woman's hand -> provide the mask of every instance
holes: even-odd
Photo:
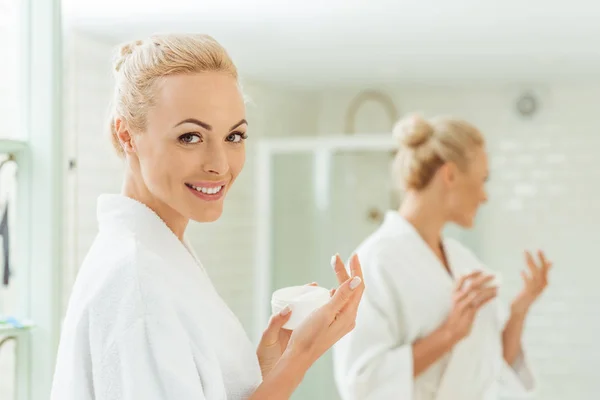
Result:
[[[524,283],[524,287],[512,303],[511,312],[517,314],[526,314],[531,306],[546,288],[548,284],[548,274],[551,267],[552,263],[548,261],[542,251],[538,251],[538,256],[541,262],[537,263],[529,252],[525,252],[525,256],[529,274],[525,271],[521,272]]]
[[[257,355],[263,378],[267,375],[275,365],[281,357],[287,346],[292,333],[292,330],[283,329],[283,325],[288,321],[291,315],[289,305],[279,313],[272,316],[266,329],[263,334],[257,349]],[[308,286],[319,286],[314,282]]]
[[[289,318],[290,314],[274,316],[264,334],[257,352],[262,360],[261,367],[263,374],[263,382],[252,395],[249,400],[279,400],[288,399],[300,383],[306,372],[315,361],[343,336],[354,328],[357,310],[364,290],[361,266],[355,254],[350,261],[351,278],[347,273],[344,264],[337,255],[331,260],[340,285],[337,289],[331,291],[331,298],[329,302],[316,310],[291,333],[282,327]],[[286,343],[285,351],[280,353]]]
[[[289,305],[278,314],[273,315],[270,319],[268,326],[263,333],[262,337],[257,349],[257,355],[263,378],[266,377],[271,370],[276,364],[285,350],[289,341],[291,335],[291,331],[283,329],[283,325],[287,322],[291,315]]]
[[[268,326],[264,332],[257,350],[257,354],[263,378],[272,370],[285,352],[292,358],[302,357],[305,362],[310,365],[339,339],[353,328],[357,310],[364,288],[362,281],[362,271],[357,257],[353,256],[350,263],[352,277],[348,276],[344,264],[337,254],[331,261],[340,285],[337,289],[331,290],[331,298],[328,304],[318,309],[293,332],[282,327],[291,317],[290,309],[286,307],[278,314],[272,316]],[[311,284],[316,286],[316,282]]]
[[[332,291],[332,297],[328,304],[318,309],[301,324],[292,334],[286,352],[294,358],[298,357],[307,361],[309,366],[313,363],[339,340],[354,328],[358,308],[364,289],[362,270],[357,256],[353,255],[350,261],[351,276],[349,276],[341,259],[337,255],[331,260],[340,285],[336,290]]]
[[[497,296],[497,287],[487,285],[494,279],[494,275],[487,275],[479,271],[464,276],[458,281],[453,298],[453,307],[447,319],[442,328],[449,336],[451,345],[457,343],[469,334],[478,311],[482,307]]]

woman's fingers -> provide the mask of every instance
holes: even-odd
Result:
[[[530,283],[531,279],[527,273],[526,271],[521,271],[521,275],[524,282],[527,286]]]
[[[460,297],[457,301],[457,307],[461,310],[467,310],[473,308],[478,309],[497,296],[497,287],[485,287],[479,289],[471,290],[466,293]]]
[[[545,277],[552,266],[552,262],[551,262],[546,258],[544,253],[540,250],[538,250],[538,256],[540,259],[542,263],[542,271],[544,275]]]
[[[470,307],[471,301],[475,298],[476,294],[475,291],[465,291],[460,294],[455,300],[455,307],[462,312],[466,309]]]
[[[485,274],[481,274],[481,275],[474,279],[470,285],[469,286],[469,290],[476,290],[486,286],[486,285],[494,280],[495,276],[493,275]]]
[[[492,282],[495,277],[493,275],[485,274],[485,275],[480,271],[465,276],[463,282],[461,283],[462,289],[456,293],[455,298],[454,297],[455,302],[459,302],[470,296],[474,293],[478,291],[489,283]],[[466,280],[468,279],[472,279],[467,284]],[[468,278],[472,276],[475,278]]]
[[[352,277],[359,276],[362,280],[363,278],[363,274],[361,265],[357,254],[355,254],[357,253],[353,254],[350,260],[350,269]]]
[[[466,298],[472,297],[472,291],[471,291],[465,290],[467,291],[461,291],[455,294],[453,298],[453,300],[455,304],[459,304],[463,302]]]
[[[347,272],[345,266],[340,257],[339,254],[337,254],[333,256],[331,260],[331,264],[334,270],[339,283],[341,285],[349,279],[350,277]]]
[[[480,309],[492,300],[497,296],[497,288],[488,288],[483,290],[480,296],[475,296],[466,304],[462,305],[464,315],[466,315],[472,322],[475,316]]]
[[[541,266],[538,266],[530,253],[526,251],[526,255],[527,265],[529,270],[529,274],[522,273],[525,283],[532,284],[538,288],[544,288],[547,284],[548,272],[552,265],[551,261],[548,261],[544,254],[541,250],[538,250],[537,255],[540,261]]]
[[[539,274],[539,269],[535,263],[534,259],[529,251],[525,252],[526,261],[531,277],[534,278]]]
[[[538,253],[538,257],[542,263],[542,267],[543,266],[550,264],[550,263],[545,256],[544,252],[542,250],[538,250],[537,255]]]
[[[328,305],[330,311],[333,316],[337,315],[349,302],[353,298],[353,294],[363,286],[362,279],[358,276],[348,279],[348,280],[335,290],[335,292]],[[358,301],[361,299],[357,299]]]
[[[464,286],[466,281],[477,277],[481,275],[482,271],[475,271],[471,273],[463,276],[457,281],[457,282],[455,290],[457,291],[462,290]]]
[[[474,299],[472,301],[472,305],[478,309],[497,296],[497,287],[488,287],[490,288],[485,288],[478,292]]]
[[[348,311],[351,315],[356,316],[365,286],[363,275],[360,263],[357,255],[355,253],[350,260],[350,266],[352,277],[359,277],[363,281],[362,286],[353,292],[353,297],[349,303],[348,303],[343,311],[349,310]]]
[[[331,298],[324,311],[329,315],[330,325],[336,324],[335,330],[341,332],[348,332],[355,322],[357,310],[364,290],[363,274],[361,266],[357,255],[355,254],[351,257],[349,264],[351,275],[349,275],[347,270],[339,255],[337,254],[331,258],[331,264],[334,270],[340,286],[330,290],[330,296]]]
[[[288,321],[291,316],[291,310],[290,306],[287,306],[278,313],[271,316],[269,323],[262,336],[261,342],[263,345],[270,346],[277,342],[279,338],[280,331],[285,323]]]

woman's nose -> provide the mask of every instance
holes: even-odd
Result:
[[[227,153],[222,145],[213,145],[208,148],[204,155],[203,169],[206,172],[218,175],[222,175],[228,172],[229,166],[227,155]]]

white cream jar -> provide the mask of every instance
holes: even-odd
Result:
[[[291,317],[282,328],[290,330],[294,330],[314,311],[318,308],[328,303],[330,299],[330,291],[322,287],[306,285],[308,286],[295,286],[283,288],[278,290],[273,293],[271,302],[273,315],[280,312],[287,306],[290,306],[291,312]]]

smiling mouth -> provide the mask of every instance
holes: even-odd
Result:
[[[203,194],[211,196],[215,196],[219,194],[220,194],[224,187],[224,185],[213,187],[201,187],[186,183],[185,185],[189,188]]]

